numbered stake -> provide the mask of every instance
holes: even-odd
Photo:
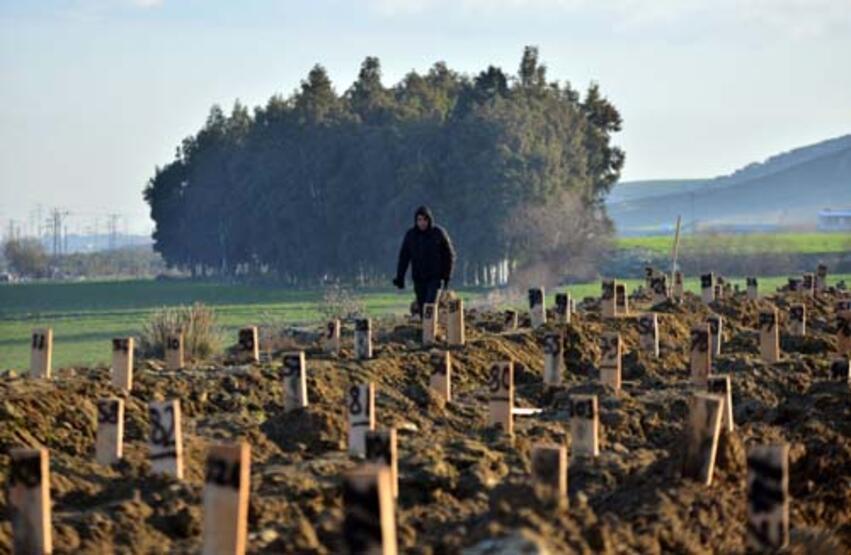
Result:
[[[619,333],[613,332],[608,332],[601,335],[600,379],[602,384],[607,385],[617,390],[621,388],[622,354],[622,341]]]
[[[366,461],[378,465],[387,467],[390,471],[391,481],[391,490],[394,499],[398,498],[398,477],[397,434],[395,427],[384,430],[377,430],[367,431],[365,436],[366,444]]]
[[[544,336],[543,340],[544,362],[544,371],[543,380],[545,385],[552,386],[560,385],[562,382],[562,376],[564,369],[564,359],[563,338],[561,333],[549,333]]]
[[[52,370],[53,329],[49,328],[33,329],[31,340],[31,353],[30,376],[34,378],[39,378],[50,379]]]
[[[339,353],[341,342],[341,324],[339,319],[334,319],[327,322],[324,335],[323,336],[323,348],[326,353],[337,355]]]
[[[658,358],[660,353],[659,346],[658,317],[656,313],[647,313],[641,315],[638,319],[639,340],[642,351],[648,353],[654,358]]]
[[[802,304],[794,304],[790,306],[789,313],[789,330],[792,335],[799,336],[806,336],[806,305]]]
[[[395,512],[390,473],[389,469],[383,466],[368,464],[348,473],[345,478],[343,489],[344,518],[343,529],[343,537],[347,552],[353,554],[396,555],[397,551]]]
[[[259,336],[257,326],[250,326],[239,330],[238,335],[238,357],[240,361],[250,363],[259,362]]]
[[[827,278],[828,270],[827,266],[823,264],[819,264],[817,267],[817,270],[815,278],[815,291],[818,292],[824,291],[827,287]]]
[[[432,353],[431,360],[432,372],[430,378],[430,390],[446,402],[451,402],[451,371],[452,367],[450,353],[447,351],[438,352]]]
[[[667,276],[664,274],[657,274],[652,277],[650,281],[650,289],[652,293],[652,304],[655,305],[662,304],[668,300],[668,289]]]
[[[708,316],[706,321],[710,329],[710,349],[712,358],[720,356],[723,342],[723,321],[722,316],[716,314],[712,314]]]
[[[568,478],[566,450],[564,446],[549,444],[539,444],[533,446],[531,452],[532,480],[534,490],[538,498],[546,502],[550,502],[562,507],[567,506],[567,484]]]
[[[166,338],[165,357],[166,369],[174,371],[184,368],[184,337],[183,333],[174,335],[170,335]]]
[[[515,331],[518,327],[518,315],[516,311],[512,310],[506,310],[504,314],[503,327],[504,331],[508,332],[511,331]]]
[[[544,304],[544,288],[537,288],[529,289],[528,294],[529,305],[531,324],[532,328],[536,329],[546,323],[546,310]]]
[[[427,303],[423,306],[422,329],[422,342],[424,346],[432,346],[436,341],[437,331],[438,327],[437,316],[437,305],[433,303]]]
[[[513,435],[513,420],[514,386],[513,379],[514,365],[513,361],[494,363],[489,370],[488,388],[490,395],[488,425],[501,427],[504,433]]]
[[[851,353],[851,310],[844,310],[837,313],[837,350],[839,355],[846,355]]]
[[[711,334],[710,325],[708,323],[697,325],[692,328],[690,334],[690,373],[693,383],[700,385],[705,385],[708,376],[711,370],[711,364],[712,360],[710,347],[711,343],[710,338]]]
[[[374,383],[357,384],[350,386],[346,398],[349,430],[348,437],[349,454],[355,456],[362,457],[366,456],[366,432],[375,429]]]
[[[203,493],[203,522],[202,555],[241,555],[245,553],[247,540],[247,525],[250,479],[250,446],[246,441],[231,445],[215,445],[210,447],[206,459],[205,482]]]
[[[124,400],[117,398],[98,399],[97,407],[96,461],[103,465],[111,465],[119,461],[123,455],[124,407]]]
[[[14,447],[8,450],[11,460],[9,472],[7,496],[8,510],[12,528],[12,552],[22,554],[48,554],[52,552],[51,508],[50,488],[49,454],[46,448],[33,448]]]
[[[462,299],[452,299],[447,302],[447,341],[449,345],[457,347],[464,346],[466,341],[465,334],[465,326],[464,305]]]
[[[802,292],[805,296],[810,297],[814,297],[815,287],[815,274],[811,272],[803,273],[802,280]]]
[[[132,390],[133,380],[134,353],[135,341],[131,336],[126,338],[114,338],[112,341],[112,365],[111,369],[112,381],[113,386],[121,391],[128,392]]]
[[[599,420],[598,401],[596,395],[571,395],[569,399],[569,417],[571,437],[571,459],[584,456],[595,457],[599,455]]]
[[[305,353],[302,351],[283,354],[283,370],[284,404],[285,410],[288,412],[308,406]]]
[[[355,332],[354,336],[355,348],[355,355],[357,360],[363,360],[372,358],[373,353],[372,338],[372,328],[370,319],[359,319],[355,321]]]
[[[747,298],[751,300],[756,300],[759,298],[758,287],[758,281],[756,277],[746,277],[747,291]]]
[[[615,294],[616,284],[615,280],[606,279],[601,282],[601,316],[604,318],[614,318],[616,314],[615,303]]]
[[[715,300],[715,278],[714,273],[701,274],[701,293],[702,299],[705,304],[709,304]]]
[[[748,509],[747,542],[750,549],[759,551],[779,549],[787,546],[789,541],[789,487],[788,444],[775,444],[773,445],[755,445],[748,448],[747,461],[747,501]]]
[[[759,314],[760,349],[762,360],[769,364],[777,363],[780,357],[779,334],[777,315],[776,308],[762,309]]]
[[[567,324],[571,323],[571,313],[572,299],[570,293],[558,293],[555,297],[555,312],[558,324]]]
[[[616,314],[620,316],[628,316],[629,314],[628,298],[625,284],[620,283],[616,283],[615,296],[616,294]]]
[[[734,430],[733,408],[732,401],[731,376],[725,374],[720,375],[712,375],[708,377],[707,386],[708,393],[714,394],[723,398],[724,402],[722,409],[722,428],[729,432]]]
[[[707,485],[711,485],[721,426],[724,398],[718,395],[697,393],[689,399],[689,414],[685,437],[686,449],[682,472],[683,476]]]
[[[152,473],[169,475],[179,479],[183,479],[183,452],[180,407],[179,400],[156,402],[149,403],[150,430],[149,439],[149,455]]]

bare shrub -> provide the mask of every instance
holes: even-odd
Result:
[[[333,283],[326,286],[323,293],[323,298],[319,303],[317,309],[325,321],[335,319],[348,320],[365,316],[366,312],[365,306],[363,303],[352,290],[338,283]]]
[[[597,263],[609,248],[612,234],[611,225],[601,210],[586,206],[578,196],[570,191],[563,191],[544,204],[529,204],[515,213],[508,224],[508,233],[518,264],[512,276],[512,285],[524,287],[531,286],[553,286],[568,278],[589,279],[595,277]]]
[[[141,349],[144,357],[164,357],[166,340],[168,336],[183,333],[184,339],[184,351],[187,356],[197,359],[202,359],[208,357],[221,348],[222,342],[221,332],[216,322],[215,310],[200,303],[196,303],[191,306],[164,307],[154,312],[143,326],[141,337]]]

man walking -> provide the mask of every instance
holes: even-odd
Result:
[[[455,259],[455,253],[449,236],[442,227],[435,225],[431,211],[426,206],[422,206],[415,211],[415,225],[406,233],[400,250],[396,277],[392,283],[400,289],[404,289],[406,272],[409,262],[411,265],[418,312],[421,316],[423,304],[436,302],[437,293],[440,288],[447,288],[452,272]]]

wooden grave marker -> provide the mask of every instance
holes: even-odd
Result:
[[[385,466],[390,470],[391,484],[391,491],[394,499],[398,498],[398,465],[397,442],[397,432],[395,428],[390,428],[381,430],[371,430],[366,432],[365,440],[366,444],[366,461],[380,466]]]
[[[637,321],[639,334],[639,340],[642,351],[649,353],[654,358],[658,358],[660,353],[659,345],[658,316],[656,313],[645,313],[640,315]]]
[[[836,336],[837,348],[838,355],[846,355],[851,353],[851,310],[846,309],[838,312],[836,316],[837,326]]]
[[[698,393],[689,398],[689,412],[685,438],[686,448],[682,471],[683,476],[694,480],[709,486],[712,482],[723,411],[724,398],[718,395]]]
[[[257,326],[249,326],[239,330],[238,335],[238,359],[242,362],[246,362],[250,363],[259,362],[260,358],[259,347],[259,336]]]
[[[732,398],[731,377],[727,374],[719,374],[708,376],[707,387],[708,393],[714,394],[722,397],[724,401],[724,405],[722,409],[722,428],[729,432],[734,431],[734,424]]]
[[[108,466],[118,462],[123,456],[124,410],[124,400],[119,398],[106,398],[97,401],[97,424],[95,458],[97,463]]]
[[[623,347],[620,334],[616,332],[606,332],[601,335],[600,379],[602,384],[607,385],[617,390],[621,388],[622,354]]]
[[[488,387],[490,394],[488,420],[488,426],[498,426],[508,435],[513,434],[513,422],[514,388],[513,376],[514,366],[513,361],[495,362],[491,367],[489,373]]]
[[[789,541],[789,484],[788,445],[784,444],[750,445],[747,455],[747,548],[757,551],[774,550],[786,547]]]
[[[702,274],[700,278],[701,282],[701,296],[704,303],[709,304],[715,300],[715,278],[714,273]]]
[[[447,341],[448,345],[457,347],[464,346],[466,342],[465,327],[464,305],[463,300],[458,298],[447,301]]]
[[[529,289],[528,294],[529,307],[531,323],[531,328],[536,329],[545,324],[547,320],[544,302],[545,295],[542,287]]]
[[[332,319],[326,323],[325,331],[323,335],[322,348],[327,353],[336,355],[339,354],[341,344],[341,324],[339,319]]]
[[[601,316],[604,318],[614,318],[616,314],[615,299],[615,292],[616,284],[615,280],[607,279],[602,280],[601,293]]]
[[[815,274],[811,272],[807,272],[802,275],[802,292],[805,296],[812,297],[814,296],[815,288]]]
[[[149,455],[152,473],[169,475],[179,479],[183,479],[183,452],[180,405],[179,400],[170,400],[168,401],[153,401],[149,403],[150,430],[149,439]]]
[[[817,267],[814,286],[816,292],[821,292],[827,289],[827,276],[828,270],[827,266],[823,264],[819,264]]]
[[[596,395],[573,394],[569,398],[569,418],[571,438],[571,458],[583,456],[595,457],[599,455],[599,419],[598,400]]]
[[[298,409],[308,407],[308,401],[306,375],[306,359],[304,351],[297,351],[284,354],[282,372],[283,378],[284,400],[285,411],[289,412]]]
[[[802,292],[803,288],[803,279],[796,277],[789,277],[787,280],[788,286],[788,290],[792,293],[797,294]]]
[[[354,334],[355,352],[356,359],[361,360],[369,359],[373,356],[372,333],[372,326],[371,319],[367,318],[355,320],[355,330]]]
[[[51,378],[52,368],[53,328],[40,328],[32,330],[31,345],[30,377],[49,379]]]
[[[616,306],[616,315],[621,316],[629,316],[629,308],[627,292],[625,284],[616,282],[615,288]]]
[[[710,346],[711,356],[713,359],[721,354],[723,339],[723,317],[717,314],[711,314],[707,317],[706,321],[710,328]]]
[[[652,277],[650,286],[650,290],[652,294],[652,305],[656,305],[661,304],[667,301],[669,296],[668,293],[668,289],[667,276],[664,274],[657,274]]]
[[[771,308],[763,309],[759,312],[760,350],[762,360],[770,364],[778,362],[780,357],[778,320],[777,315],[777,308]]]
[[[184,333],[180,333],[166,336],[165,355],[165,361],[166,369],[174,371],[184,368]]]
[[[557,293],[555,297],[555,311],[557,323],[562,324],[571,324],[571,301],[572,301],[570,293]]]
[[[645,289],[652,291],[652,280],[656,273],[653,267],[649,266],[645,266],[644,273],[644,285]]]
[[[709,323],[706,323],[693,326],[690,333],[690,375],[693,383],[700,385],[705,385],[708,376],[711,370],[712,359],[711,352],[711,332]]]
[[[12,530],[12,552],[18,554],[52,554],[51,502],[50,489],[49,453],[46,448],[11,447],[9,451],[10,460],[7,495],[8,512]]]
[[[543,337],[544,366],[543,381],[545,385],[551,386],[560,385],[562,382],[562,376],[564,369],[564,360],[563,337],[561,333],[548,333]]]
[[[503,323],[503,329],[507,332],[512,331],[516,331],[518,327],[518,313],[514,310],[507,310],[504,312]]]
[[[677,271],[674,273],[673,296],[678,302],[683,300],[684,296],[684,277],[682,272]]]
[[[797,336],[806,336],[806,305],[802,303],[790,305],[789,312],[789,329],[791,334]]]
[[[112,359],[111,372],[112,386],[124,392],[131,392],[133,383],[134,351],[135,342],[133,337],[127,337],[125,338],[114,338],[112,341]]]
[[[438,351],[431,354],[431,364],[432,372],[430,376],[430,390],[446,402],[451,402],[451,377],[452,371],[451,356],[449,351]]]
[[[747,295],[748,300],[756,300],[759,298],[758,285],[758,279],[755,277],[746,277]]]
[[[242,555],[246,551],[248,528],[248,514],[250,487],[250,470],[251,458],[250,445],[246,442],[242,441],[236,444],[211,446],[207,454],[203,495],[202,555]]]
[[[397,555],[397,547],[394,498],[393,500],[390,470],[383,466],[365,464],[346,474],[343,487],[344,520],[343,527],[343,539],[346,547],[345,552],[353,554],[386,555]]]
[[[422,344],[425,346],[431,346],[435,344],[437,336],[438,325],[437,312],[437,305],[434,303],[427,303],[423,306],[422,329]]]
[[[535,444],[531,450],[531,463],[533,488],[538,499],[562,507],[567,506],[567,455],[565,446],[550,444]]]
[[[723,287],[721,283],[716,283],[714,286],[714,300],[722,300],[724,297],[724,291]]]
[[[374,384],[370,382],[350,386],[346,400],[348,416],[348,451],[350,455],[361,457],[366,456],[366,432],[375,429],[375,403],[374,399],[375,391]]]

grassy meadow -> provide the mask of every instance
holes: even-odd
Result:
[[[82,365],[107,364],[110,357],[110,339],[117,336],[138,336],[146,319],[156,308],[201,302],[214,307],[226,343],[235,338],[237,328],[247,325],[277,325],[318,323],[323,295],[321,290],[290,290],[277,287],[173,281],[138,280],[64,283],[25,283],[0,285],[0,369],[29,367],[29,339],[32,328],[52,327],[54,331],[54,368]],[[372,317],[406,313],[413,294],[410,288],[401,292],[390,288],[360,290],[355,293]],[[458,291],[470,306],[495,303],[522,308],[525,302],[524,296],[489,295],[493,290],[463,289]],[[599,281],[561,287],[578,299],[599,295]],[[769,292],[787,280],[785,276],[761,278],[760,285],[762,292]],[[698,278],[686,279],[686,288],[697,293]],[[624,280],[630,290],[642,283],[640,279]],[[851,275],[835,275],[830,280],[851,280]],[[548,291],[548,307],[553,304],[554,291]]]
[[[730,254],[772,253],[794,254],[839,253],[851,251],[851,234],[845,233],[771,233],[700,235],[685,235],[680,238],[680,252],[724,252]],[[673,236],[649,236],[645,237],[619,237],[616,244],[619,249],[645,249],[657,254],[666,255],[671,253],[673,242]]]

